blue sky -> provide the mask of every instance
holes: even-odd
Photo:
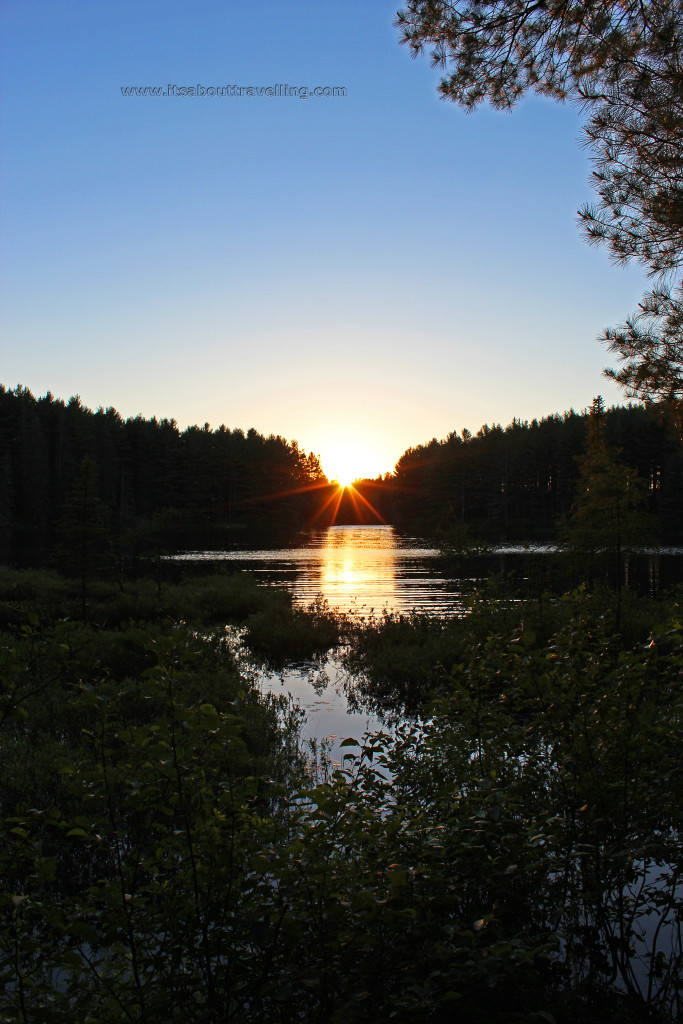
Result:
[[[388,471],[406,447],[458,430],[587,406],[598,392],[611,404],[622,396],[600,373],[610,358],[595,337],[633,311],[646,285],[641,270],[614,268],[603,251],[588,248],[576,225],[576,210],[591,197],[589,160],[580,143],[580,114],[569,107],[530,97],[510,114],[482,108],[470,116],[436,96],[437,74],[426,59],[412,61],[392,25],[398,1],[351,0],[343,5],[269,0],[178,3],[173,0],[6,0],[2,6],[1,121],[4,169],[0,186],[2,327],[0,382],[66,398],[77,393],[91,408],[115,406],[121,414],[176,418],[181,427],[194,422],[279,433],[320,454],[332,473],[335,446],[356,447],[359,472]],[[345,86],[344,97],[123,97],[120,86]]]

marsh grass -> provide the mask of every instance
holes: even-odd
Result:
[[[326,604],[320,599],[307,608],[295,607],[289,593],[281,588],[259,586],[252,574],[217,572],[199,574],[191,571],[179,579],[172,568],[161,589],[156,578],[136,577],[127,580],[122,591],[116,581],[97,580],[89,583],[87,621],[103,629],[131,629],[133,623],[184,623],[194,628],[239,624],[245,627],[244,642],[263,663],[276,668],[291,660],[319,656],[338,644],[345,626],[343,618],[330,612]],[[75,624],[82,619],[80,582],[47,570],[18,570],[0,567],[0,626],[20,627],[32,621],[46,624],[66,619]]]
[[[330,612],[326,602],[320,599],[306,608],[294,607],[288,602],[283,601],[260,610],[246,618],[245,642],[256,655],[261,657],[269,668],[278,668],[289,662],[325,654],[338,645],[347,621],[342,616]]]
[[[389,709],[414,716],[435,698],[448,692],[452,671],[469,658],[472,651],[486,644],[491,637],[515,634],[533,638],[534,648],[540,648],[561,630],[570,628],[579,603],[584,617],[599,624],[624,651],[647,641],[653,628],[676,612],[680,605],[680,588],[659,599],[644,598],[628,590],[622,592],[618,612],[615,606],[613,592],[607,587],[584,587],[563,596],[543,591],[533,596],[522,596],[516,582],[505,576],[495,576],[483,584],[478,585],[464,601],[465,614],[443,618],[415,612],[411,614],[386,613],[379,617],[346,623],[341,657],[345,668],[354,679],[355,700],[381,713]]]
[[[189,1024],[398,1021],[471,1021],[475,1024],[671,1023],[680,1018],[683,962],[681,868],[682,632],[677,601],[623,604],[620,634],[608,598],[584,590],[542,602],[522,601],[499,581],[458,620],[399,615],[356,624],[333,617],[323,605],[297,610],[283,593],[219,575],[166,581],[159,596],[155,581],[131,583],[129,596],[152,609],[149,621],[123,619],[116,588],[93,588],[89,614],[101,608],[103,619],[84,622],[59,613],[77,599],[66,580],[5,575],[0,594],[17,617],[0,634],[0,878],[0,1016],[7,1020],[129,1024]],[[388,699],[412,701],[423,720],[343,743],[344,770],[330,772],[326,749],[299,743],[300,714],[285,700],[261,694],[239,665],[224,631],[227,609],[241,622],[240,633],[267,660],[346,642],[348,662]],[[638,935],[644,918],[654,921],[653,937],[643,942]]]

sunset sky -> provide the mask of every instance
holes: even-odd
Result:
[[[90,408],[113,406],[125,417],[136,414],[278,433],[321,455],[325,468],[334,473],[334,449],[347,443],[358,450],[358,474],[388,471],[406,447],[467,428],[585,407],[600,392],[609,405],[622,397],[600,374],[609,357],[595,337],[633,311],[646,285],[642,271],[611,266],[604,251],[589,249],[576,225],[576,211],[592,194],[578,111],[532,97],[508,115],[483,108],[470,116],[437,97],[438,74],[425,59],[412,61],[392,24],[399,0],[348,0],[344,3],[215,0],[4,0],[1,10],[1,298],[0,382],[66,398],[77,393]],[[197,86],[345,87],[346,96],[123,97],[121,86]]]

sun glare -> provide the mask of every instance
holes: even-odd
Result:
[[[327,477],[336,482],[342,487],[348,487],[356,480],[366,475],[366,471],[364,467],[364,453],[350,447],[335,446],[323,455],[322,460]]]
[[[337,471],[332,475],[332,479],[338,483],[340,487],[345,488],[350,487],[362,474],[359,473],[348,467],[343,466],[337,468]]]
[[[309,449],[318,453],[324,473],[330,481],[338,483],[340,487],[348,487],[356,481],[364,479],[374,479],[387,472],[395,460],[390,443],[378,438],[372,430],[364,431],[362,425],[356,424],[339,425],[337,430],[327,430],[308,439]]]

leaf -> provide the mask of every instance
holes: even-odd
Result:
[[[387,879],[390,885],[394,888],[400,888],[405,886],[408,881],[408,876],[405,870],[398,868],[394,868],[387,871]]]
[[[86,922],[80,921],[76,921],[71,925],[70,930],[73,935],[93,945],[100,941],[100,936],[96,929]]]

